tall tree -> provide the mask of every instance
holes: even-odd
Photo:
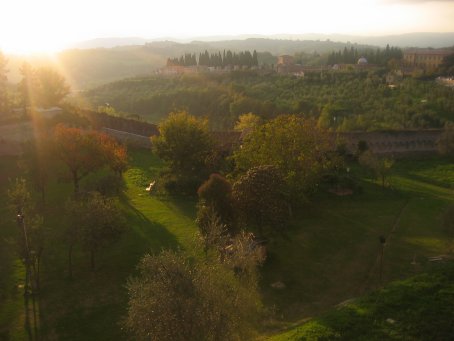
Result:
[[[38,134],[35,139],[31,140],[24,144],[23,148],[23,152],[20,165],[25,169],[25,171],[32,181],[34,186],[39,191],[43,203],[45,202],[46,190],[50,171],[51,153],[52,148],[50,140],[48,136],[42,133]]]
[[[90,266],[93,271],[95,268],[95,257],[100,248],[109,243],[119,238],[125,227],[125,222],[120,212],[113,199],[104,197],[96,192],[92,192],[86,197],[70,202],[67,206],[67,212],[71,219],[68,229],[67,234],[70,250],[70,255],[74,246],[78,241],[85,250],[89,252],[90,256]],[[69,262],[71,268],[71,259]],[[72,274],[72,269],[69,273]]]
[[[266,232],[278,232],[285,228],[288,222],[290,213],[288,201],[288,193],[285,182],[279,169],[275,166],[266,165],[251,168],[247,173],[239,178],[233,185],[233,197],[235,206],[239,212],[239,217],[242,227],[256,229],[262,236]]]
[[[171,170],[173,176],[180,180],[187,179],[192,179],[195,181],[202,181],[207,175],[207,168],[206,164],[207,158],[213,150],[213,142],[208,132],[206,121],[198,119],[184,112],[171,113],[167,119],[159,125],[160,135],[152,138],[153,148],[157,155],[167,163]]]
[[[51,68],[42,67],[36,70],[36,80],[37,78],[36,90],[38,95],[37,98],[39,104],[45,107],[49,107],[57,105],[61,102],[61,100],[69,94],[70,89],[65,80],[58,72]]]
[[[8,71],[6,67],[7,67],[7,60],[5,56],[3,54],[1,50],[0,52],[0,114],[5,114],[9,109],[8,89],[7,88],[7,73]]]
[[[386,184],[386,180],[389,175],[394,162],[391,158],[376,155],[369,150],[367,150],[359,156],[359,161],[361,165],[368,168],[373,172],[375,176],[381,180],[382,189]]]

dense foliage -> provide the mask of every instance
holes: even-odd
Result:
[[[361,130],[432,128],[442,127],[445,122],[454,120],[454,97],[451,89],[438,84],[431,80],[421,80],[409,77],[397,82],[395,88],[390,88],[386,82],[386,71],[378,69],[374,71],[330,72],[322,74],[316,73],[307,73],[303,79],[290,76],[262,75],[250,72],[234,72],[227,74],[204,74],[169,77],[154,77],[129,79],[105,85],[85,93],[86,98],[96,106],[108,102],[118,110],[131,113],[135,113],[152,122],[157,122],[176,109],[184,109],[190,114],[209,118],[211,129],[231,129],[240,115],[252,112],[267,120],[280,114],[301,113],[317,118],[323,116],[324,127],[342,131]]]
[[[329,152],[332,148],[327,131],[318,127],[315,121],[295,115],[282,115],[260,126],[245,137],[241,148],[234,152],[234,158],[237,170],[243,172],[253,167],[259,166],[274,165],[281,171],[289,190],[294,203],[304,198],[317,186],[323,173],[336,166],[336,159],[330,157]]]
[[[391,59],[399,60],[402,58],[403,54],[401,49],[397,47],[390,47],[388,44],[385,49],[382,50],[377,48],[376,50],[372,49],[367,49],[358,51],[358,49],[352,47],[348,50],[346,46],[343,50],[335,51],[329,54],[327,62],[329,65],[342,63],[347,64],[355,64],[360,57],[364,57],[369,63],[381,65],[386,65]]]
[[[257,315],[258,299],[256,288],[249,283],[245,284],[241,283],[231,270],[217,262],[199,262],[189,259],[186,255],[176,253],[172,251],[164,251],[158,255],[145,255],[139,265],[140,276],[130,280],[127,286],[129,293],[129,302],[128,313],[125,323],[127,329],[139,340],[180,341],[189,340],[243,340],[250,337],[254,321]]]
[[[285,228],[289,220],[289,209],[287,197],[286,184],[278,167],[266,165],[251,168],[246,174],[242,176],[234,183],[233,190],[233,196],[235,204],[239,214],[239,218],[240,222],[244,227],[256,230],[262,235],[267,232],[278,232]]]
[[[171,114],[167,120],[161,123],[159,127],[160,135],[152,137],[153,148],[159,157],[167,163],[170,170],[169,174],[169,178],[175,181],[176,186],[181,187],[182,191],[192,192],[192,195],[207,175],[207,160],[213,149],[213,143],[207,129],[206,122],[184,112]]]
[[[199,53],[198,60],[195,54],[187,53],[179,57],[171,58],[167,59],[167,66],[202,66],[215,67],[238,66],[245,66],[249,67],[258,66],[258,53],[254,50],[252,54],[250,51],[242,51],[238,53],[229,50],[221,52],[213,53],[210,54],[206,49],[204,53]]]

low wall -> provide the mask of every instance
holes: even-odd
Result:
[[[147,148],[151,148],[152,144],[151,143],[150,137],[140,135],[123,131],[121,131],[109,128],[103,127],[101,131],[124,143],[128,145],[131,145],[137,147]]]
[[[337,138],[340,143],[344,143],[348,151],[353,154],[356,153],[359,141],[365,141],[371,151],[377,154],[409,154],[437,152],[437,143],[443,131],[442,129],[432,129],[430,130],[412,130],[394,131],[372,132],[352,132],[338,133]]]

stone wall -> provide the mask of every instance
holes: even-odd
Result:
[[[361,141],[365,141],[371,151],[377,154],[407,154],[424,153],[437,152],[437,143],[443,131],[442,129],[432,129],[430,130],[410,130],[394,131],[372,132],[347,132],[337,134],[337,138],[340,143],[344,143],[348,151],[353,154],[357,151],[358,143]]]

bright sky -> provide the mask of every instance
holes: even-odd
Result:
[[[330,33],[369,35],[396,34],[414,32],[454,32],[454,1],[398,0],[243,0],[214,1],[210,0],[15,0],[1,0],[0,11],[0,49],[6,52],[24,53],[31,52],[47,52],[59,50],[76,42],[103,37],[127,37],[134,36],[146,38],[169,37],[181,38],[220,35]]]

